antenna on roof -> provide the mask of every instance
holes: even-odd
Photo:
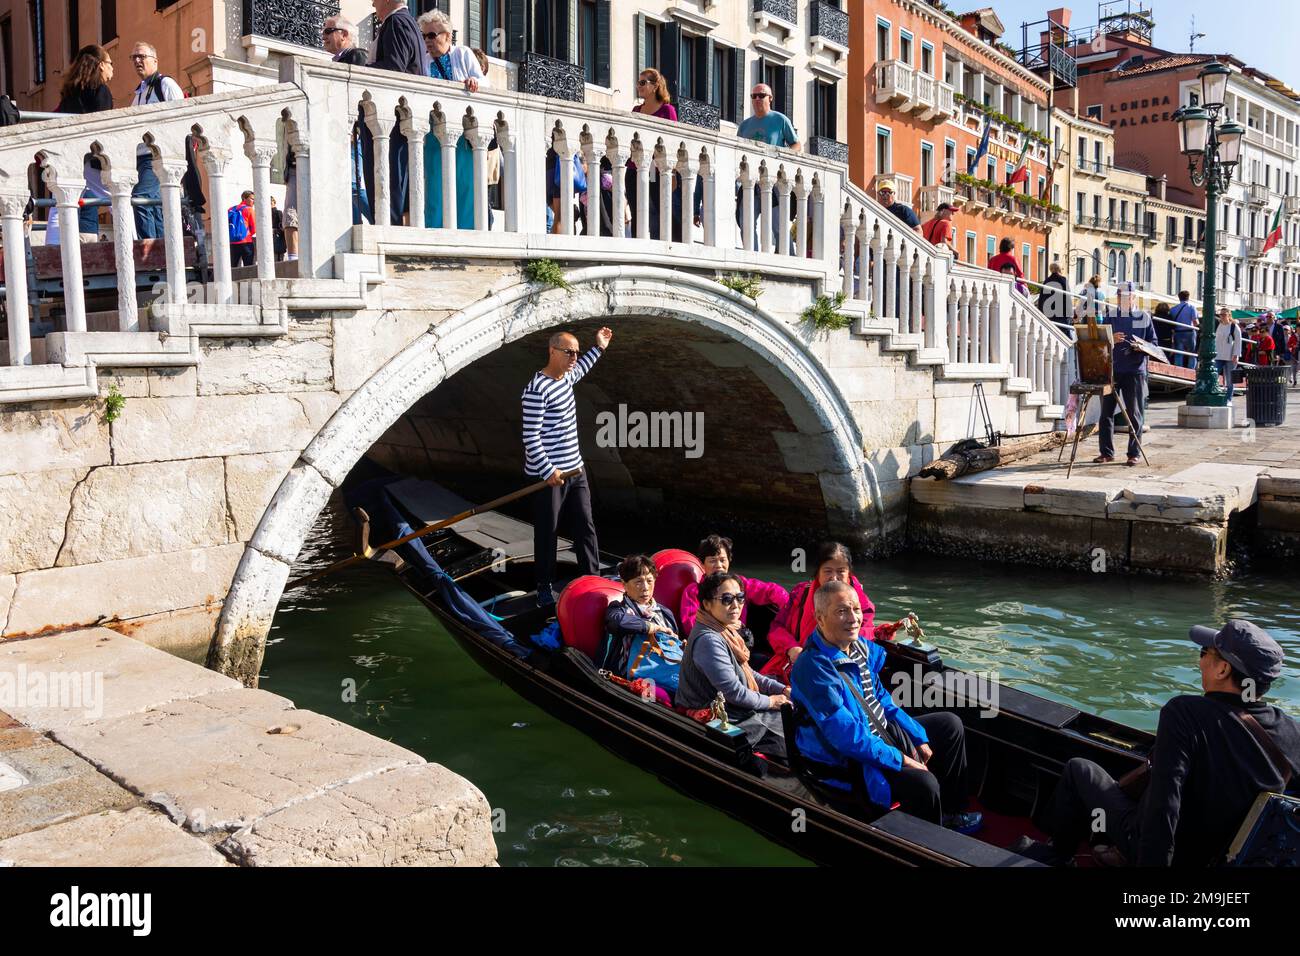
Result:
[[[1194,53],[1196,40],[1208,36],[1204,33],[1196,31],[1195,16],[1191,16],[1191,30],[1189,38],[1189,53]]]

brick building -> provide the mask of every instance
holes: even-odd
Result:
[[[925,0],[865,0],[850,7],[849,142],[851,179],[873,192],[880,178],[895,180],[900,201],[912,204],[924,221],[940,202],[961,199],[965,205],[954,217],[959,260],[984,265],[1003,237],[1010,238],[1027,277],[1038,281],[1046,272],[1048,231],[1058,219],[1040,199],[1047,181],[1049,157],[1048,84],[1016,61],[1014,52],[1000,41],[1004,28],[990,7],[953,17]],[[1015,167],[1028,140],[1029,181],[999,192]],[[977,152],[986,121],[990,131],[988,153],[971,177],[966,172]]]

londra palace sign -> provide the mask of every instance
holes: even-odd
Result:
[[[1171,111],[1161,107],[1169,107],[1171,103],[1170,96],[1155,97],[1110,104],[1108,108],[1109,116],[1109,125],[1113,128],[1121,128],[1159,122],[1168,122],[1171,118]],[[1155,109],[1160,112],[1142,113],[1139,117],[1138,112]],[[1130,114],[1120,115],[1117,119],[1116,114]]]

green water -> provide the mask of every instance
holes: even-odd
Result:
[[[281,604],[264,661],[262,687],[420,753],[470,778],[505,815],[497,841],[502,865],[795,865],[804,862],[715,809],[697,804],[521,699],[474,664],[426,610],[382,572],[361,568],[289,594]],[[861,565],[857,570],[882,622],[914,609],[950,664],[999,674],[1001,681],[1153,731],[1160,705],[1176,692],[1199,692],[1196,649],[1185,637],[1188,625],[1245,616],[1269,630],[1287,650],[1290,666],[1268,696],[1300,716],[1300,603],[1293,576],[1272,568],[1220,583],[1058,572],[915,556]],[[790,563],[750,542],[740,542],[739,572],[793,585]],[[338,553],[340,543],[334,535],[304,562],[319,564]],[[617,551],[643,544],[625,532],[606,544]],[[346,681],[355,681],[355,701],[344,700]]]

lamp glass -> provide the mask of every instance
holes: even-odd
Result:
[[[1234,166],[1239,162],[1240,150],[1244,129],[1241,125],[1234,123],[1226,123],[1218,129],[1217,134],[1218,152],[1220,163],[1227,166]]]
[[[1192,108],[1184,111],[1179,120],[1181,132],[1182,152],[1187,155],[1198,155],[1205,151],[1208,139],[1209,125],[1208,113],[1204,110],[1197,108]]]
[[[1220,106],[1224,103],[1228,78],[1231,72],[1229,68],[1222,64],[1216,62],[1210,64],[1202,70],[1200,76],[1202,84],[1202,105],[1208,108]]]

